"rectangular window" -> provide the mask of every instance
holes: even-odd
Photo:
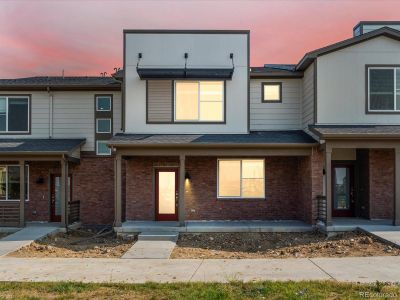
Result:
[[[0,132],[7,133],[29,133],[29,96],[0,96]]]
[[[218,198],[265,198],[265,163],[263,159],[218,159]]]
[[[112,103],[111,98],[110,96],[97,96],[96,99],[96,111],[111,111],[112,107]]]
[[[111,133],[111,119],[96,119],[96,133]]]
[[[224,114],[224,81],[175,81],[175,121],[180,122],[223,122],[225,117]]]
[[[5,200],[13,201],[20,200],[20,167],[16,165],[9,165],[5,166],[0,166],[0,201]],[[29,190],[29,167],[25,165],[25,199],[28,200]]]
[[[96,154],[99,155],[111,155],[111,147],[110,149],[107,145],[107,141],[96,140]]]
[[[262,102],[273,103],[277,103],[282,102],[282,83],[280,82],[266,82],[262,83]]]
[[[400,111],[400,68],[392,67],[368,67],[368,111],[375,112],[395,112]]]

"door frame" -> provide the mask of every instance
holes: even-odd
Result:
[[[61,179],[61,174],[59,173],[53,173],[50,176],[50,222],[61,222],[61,215],[55,215],[55,201],[53,202],[53,195],[55,200],[55,179],[56,177],[60,177]],[[71,202],[72,200],[72,186],[73,188],[72,175],[70,174],[68,175],[70,182],[69,201],[67,200],[65,201]]]
[[[155,220],[158,221],[178,221],[179,197],[179,167],[155,167],[154,171],[155,195],[154,193],[155,203]],[[159,190],[158,183],[158,176],[159,172],[175,172],[175,214],[159,214],[159,205],[158,188]]]
[[[356,167],[356,161],[332,161],[331,165],[331,187],[332,207],[331,205],[332,213],[332,217],[355,217],[356,211],[355,212],[356,206],[356,183],[355,179]],[[350,176],[350,208],[347,210],[337,210],[334,208],[335,204],[335,200],[334,195],[335,191],[334,187],[335,177],[335,167],[344,167],[349,168]]]

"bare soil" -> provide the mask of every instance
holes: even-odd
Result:
[[[67,233],[59,233],[55,235],[46,237],[39,241],[34,242],[29,245],[9,254],[8,256],[19,257],[51,257],[74,258],[119,258],[133,245],[136,240],[135,236],[124,238],[118,237],[113,233],[97,237],[95,237],[95,232],[80,229],[76,231],[71,231]]]
[[[176,246],[171,255],[171,258],[179,259],[198,258],[221,258],[225,259],[238,258],[310,258],[317,257],[384,256],[395,256],[400,255],[400,249],[384,243],[365,234],[352,232],[340,234],[328,239],[324,234],[313,232],[309,233],[233,233],[181,234]]]

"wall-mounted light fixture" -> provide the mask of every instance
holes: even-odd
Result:
[[[186,180],[190,181],[191,179],[191,177],[189,173],[187,172],[185,172],[185,180]]]

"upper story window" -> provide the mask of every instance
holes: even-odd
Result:
[[[8,96],[0,96],[0,133],[29,133],[29,110],[30,100],[29,96],[23,96],[12,95]]]
[[[112,103],[111,96],[97,96],[96,99],[96,111],[111,111],[112,109]]]
[[[262,83],[262,102],[271,103],[277,103],[282,102],[282,83],[280,82],[266,82]]]
[[[224,122],[225,115],[224,108],[224,100],[225,96],[224,85],[225,87],[224,81],[175,81],[175,122]]]
[[[368,67],[368,111],[373,112],[400,112],[400,68],[394,67]]]

